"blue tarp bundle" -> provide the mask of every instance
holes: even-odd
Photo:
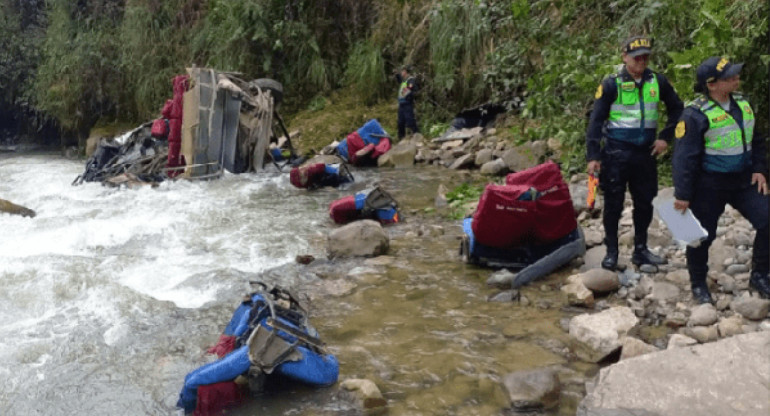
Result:
[[[221,359],[202,366],[187,375],[177,405],[188,413],[193,411],[196,407],[198,387],[233,380],[238,376],[247,373],[251,365],[248,355],[249,351],[248,345],[244,345],[232,351]],[[321,386],[333,384],[337,381],[339,373],[339,364],[336,358],[330,354],[322,354],[302,345],[298,345],[296,349],[302,354],[302,359],[298,361],[287,361],[276,366],[273,372],[307,384]],[[259,294],[254,294],[249,302],[243,302],[236,310],[224,331],[226,335],[242,336],[248,331],[252,308],[259,307],[256,317],[262,326],[271,331],[276,330],[267,324],[267,320],[272,316],[263,296]],[[313,336],[317,335],[313,328],[302,328],[293,323],[279,316],[275,318],[283,324]],[[278,330],[277,335],[290,343],[294,343],[297,338],[285,332]]]

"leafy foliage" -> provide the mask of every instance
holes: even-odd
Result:
[[[453,219],[461,219],[466,214],[465,205],[472,202],[478,201],[485,188],[485,185],[475,185],[468,183],[464,183],[449,191],[446,196],[450,209],[449,216]]]
[[[287,93],[283,112],[323,108],[334,91],[344,86],[363,104],[393,103],[395,86],[387,75],[404,64],[415,65],[422,89],[417,98],[418,119],[423,127],[445,124],[459,109],[491,100],[505,104],[524,97],[523,121],[508,132],[516,142],[554,138],[562,142],[562,164],[570,173],[584,169],[584,135],[594,90],[602,78],[618,70],[620,41],[632,34],[648,34],[656,40],[651,67],[667,75],[684,101],[693,98],[694,68],[707,56],[722,55],[747,64],[742,74],[743,88],[758,111],[758,131],[767,131],[770,52],[767,47],[769,4],[760,0],[496,0],[126,0],[118,2],[107,0],[0,0],[0,86],[0,111],[10,108],[56,119],[67,133],[83,137],[98,120],[142,121],[155,116],[171,90],[170,79],[192,64],[243,73],[245,78],[272,77],[283,83]]]

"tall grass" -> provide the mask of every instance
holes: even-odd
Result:
[[[345,74],[345,80],[348,85],[352,86],[359,96],[361,96],[367,104],[371,104],[383,96],[387,80],[385,68],[385,63],[379,47],[369,40],[356,43],[353,47],[348,59]]]
[[[466,104],[478,99],[483,92],[483,87],[480,81],[480,71],[484,66],[486,51],[486,43],[489,39],[490,26],[478,4],[473,1],[440,2],[431,12],[429,33],[430,47],[430,56],[433,72],[433,86],[438,94],[442,93],[455,100]]]
[[[121,92],[121,113],[116,116],[126,120],[144,120],[157,116],[162,105],[172,94],[171,81],[174,75],[184,72],[186,66],[190,65],[190,49],[185,39],[191,32],[190,27],[180,27],[173,24],[174,18],[183,1],[179,0],[169,0],[159,4],[157,8],[152,9],[140,1],[129,1],[126,6],[125,16],[119,30],[119,38],[121,43],[119,64],[122,75],[125,81]]]

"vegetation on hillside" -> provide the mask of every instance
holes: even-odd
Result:
[[[619,42],[631,34],[648,34],[656,40],[651,67],[666,74],[684,100],[691,99],[695,65],[708,56],[723,55],[747,64],[742,75],[743,88],[758,111],[758,131],[767,131],[770,52],[768,48],[768,2],[760,0],[337,0],[0,0],[0,112],[0,119],[10,113],[23,116],[28,124],[53,120],[61,127],[66,144],[84,137],[94,125],[120,121],[137,122],[157,117],[160,107],[171,94],[171,77],[190,65],[211,66],[221,70],[242,72],[246,78],[271,77],[283,82],[288,96],[281,112],[289,116],[322,108],[340,94],[362,105],[388,109],[397,88],[391,74],[405,63],[416,67],[422,88],[418,101],[418,113],[424,132],[437,123],[446,123],[459,109],[489,101],[508,103],[518,96],[527,99],[518,124],[509,132],[520,140],[556,137],[563,142],[563,165],[569,172],[583,168],[585,119],[597,84],[619,64]]]

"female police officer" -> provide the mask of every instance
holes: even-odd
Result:
[[[743,96],[734,93],[739,87],[742,64],[735,64],[722,57],[709,57],[697,67],[695,92],[704,94],[685,109],[675,129],[676,144],[673,159],[673,176],[675,191],[675,208],[684,212],[689,207],[708,233],[708,238],[697,247],[688,247],[686,254],[693,296],[698,303],[714,302],[706,285],[708,250],[715,237],[718,220],[728,203],[738,210],[757,230],[754,242],[750,285],[764,297],[770,297],[770,281],[768,277],[770,254],[770,238],[768,222],[768,194],[765,138],[754,138],[754,112]]]
[[[595,101],[586,137],[588,169],[589,175],[600,169],[600,185],[604,193],[603,221],[607,253],[601,264],[603,268],[615,270],[618,260],[618,225],[621,215],[627,185],[633,198],[634,250],[632,260],[633,264],[663,264],[666,260],[652,253],[647,248],[648,229],[653,215],[652,201],[657,193],[657,170],[655,157],[664,152],[673,135],[674,126],[682,111],[683,105],[673,88],[664,76],[647,69],[653,41],[647,37],[635,36],[622,43],[622,59],[625,64],[620,72],[604,79],[595,94]],[[658,105],[660,101],[665,102],[668,118],[667,123],[660,133],[660,139],[656,139],[658,119]],[[604,137],[604,147],[600,149],[601,138]]]

